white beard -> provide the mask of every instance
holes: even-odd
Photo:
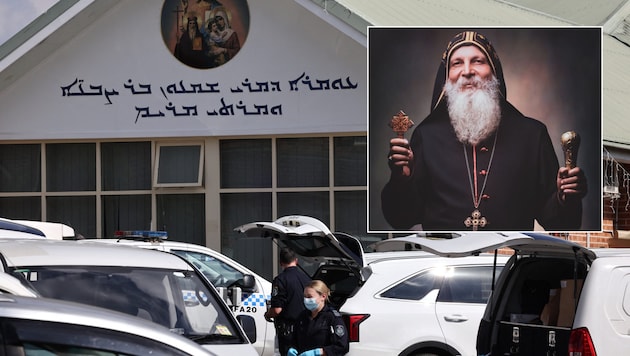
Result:
[[[499,83],[495,76],[485,81],[476,76],[467,80],[461,76],[455,84],[447,80],[445,87],[445,91],[447,98],[448,109],[450,120],[459,141],[465,144],[476,145],[494,133],[499,125],[501,117]],[[475,88],[462,90],[464,84],[475,82]]]

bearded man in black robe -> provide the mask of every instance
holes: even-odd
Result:
[[[431,112],[414,130],[410,140],[403,138],[391,138],[388,158],[391,175],[381,194],[382,209],[387,222],[397,230],[454,231],[534,231],[535,220],[547,231],[575,231],[581,226],[582,200],[587,191],[586,177],[580,167],[560,167],[546,127],[542,122],[525,116],[507,101],[505,83],[500,60],[492,44],[484,35],[473,31],[465,31],[456,35],[449,43],[444,53],[436,78]]]

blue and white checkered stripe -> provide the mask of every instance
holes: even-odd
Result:
[[[255,293],[249,294],[243,293],[242,298],[242,305],[245,306],[249,306],[262,307],[266,306],[266,301],[270,299],[272,297],[269,295],[265,295],[261,293]]]

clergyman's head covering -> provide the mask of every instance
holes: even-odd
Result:
[[[448,44],[446,49],[443,53],[441,61],[435,81],[431,110],[434,110],[442,100],[444,96],[444,86],[448,78],[450,57],[455,50],[463,46],[473,45],[479,48],[485,55],[488,60],[494,74],[497,78],[500,84],[500,92],[503,98],[506,98],[506,87],[501,64],[498,56],[492,44],[485,35],[475,31],[465,31],[457,34],[452,38]]]

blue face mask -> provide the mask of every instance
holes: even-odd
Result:
[[[317,298],[304,298],[304,304],[307,309],[311,311],[316,310],[319,304],[316,299]]]

